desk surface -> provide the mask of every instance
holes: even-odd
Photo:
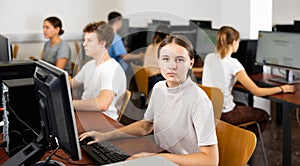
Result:
[[[295,84],[296,90],[296,92],[295,93],[291,93],[285,94],[281,93],[268,96],[268,98],[269,98],[276,101],[276,100],[279,101],[279,100],[282,101],[289,103],[287,104],[293,105],[297,107],[299,107],[300,103],[300,84]],[[279,86],[283,84],[280,84],[267,80],[270,78],[272,78],[279,77],[269,74],[257,74],[255,75],[251,75],[250,77],[254,80],[267,83],[267,84],[276,85],[277,85]],[[237,84],[236,83],[235,88],[241,89],[239,90],[247,91],[241,84]]]
[[[110,118],[99,112],[81,112],[76,112],[76,119],[78,134],[91,130],[106,131],[112,130],[119,127],[124,126],[118,122],[113,120]],[[132,155],[141,152],[148,152],[157,153],[163,151],[146,137],[139,137],[135,138],[130,138],[115,140],[110,141],[117,146],[130,155]],[[78,161],[72,161],[61,149],[56,152],[57,156],[53,156],[52,159],[59,161],[67,165],[71,165],[66,162],[69,161],[71,163],[90,165],[88,164],[94,165],[84,152],[82,150],[82,160]],[[2,148],[0,148],[0,157],[3,157],[3,159],[0,159],[0,165],[10,158],[6,155],[5,157],[6,151]],[[50,153],[46,153],[43,158],[46,158]],[[58,157],[68,159],[67,161],[62,159]]]

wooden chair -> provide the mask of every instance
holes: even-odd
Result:
[[[18,54],[19,49],[19,45],[18,44],[14,44],[13,51],[12,56],[13,54],[13,59],[16,59]]]
[[[257,143],[256,136],[253,132],[243,129],[220,120],[217,120],[216,128],[216,132],[218,141],[219,155],[219,166],[245,166],[253,153]]]
[[[205,86],[198,84],[199,87],[203,89],[211,100],[213,105],[215,117],[216,119],[220,119],[222,112],[223,103],[224,99],[224,95],[223,94],[219,88]],[[257,121],[252,121],[250,122],[249,122],[237,125],[237,126],[245,128],[246,127],[250,125],[256,125],[258,129],[259,138],[261,143],[263,154],[265,165],[268,166],[268,163],[266,155],[264,146],[263,141],[262,133],[261,132],[259,123],[255,122]]]
[[[214,111],[214,115],[216,119],[220,119],[222,113],[224,98],[224,96],[222,92],[219,88],[204,86],[200,84],[198,84],[199,87],[205,91],[205,92],[208,96],[212,102]]]
[[[138,90],[144,95],[146,96],[144,97],[148,97],[149,93],[148,92],[148,83],[149,85],[148,77],[148,73],[147,69],[142,66],[137,65],[133,63],[131,63],[132,68],[134,73],[134,75],[137,85]]]
[[[123,97],[123,103],[119,111],[119,116],[117,120],[120,122],[127,107],[131,97],[131,92],[128,90],[127,89]]]

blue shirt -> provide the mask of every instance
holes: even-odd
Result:
[[[127,52],[125,48],[124,44],[120,36],[116,33],[115,32],[114,38],[112,44],[108,50],[109,55],[113,58],[116,59],[117,62],[120,62],[121,58],[121,55],[127,54]]]
[[[122,67],[124,70],[125,71],[127,70],[128,66],[128,64],[122,59],[121,55],[127,54],[127,52],[123,42],[120,36],[116,33],[115,32],[114,38],[112,44],[108,50],[108,52],[111,58],[113,58],[118,62],[119,62]]]

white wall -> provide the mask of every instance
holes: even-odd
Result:
[[[91,21],[96,20],[102,19],[106,18],[104,14],[110,9],[110,2],[103,0],[63,0],[65,1],[57,0],[46,1],[40,0],[25,0],[27,1],[19,0],[1,0],[0,5],[1,5],[0,16],[1,24],[0,28],[0,32],[3,34],[11,33],[15,34],[34,33],[42,33],[42,22],[46,17],[54,15],[60,17],[63,23],[64,28],[66,31],[66,33],[71,33],[81,31],[85,24]]]
[[[0,15],[1,24],[0,29],[1,34],[13,33],[13,34],[36,33],[40,33],[43,19],[51,15],[59,16],[62,19],[66,33],[82,32],[81,31],[85,24],[91,21],[103,19],[106,20],[106,14],[112,10],[119,10],[125,15],[132,15],[133,13],[153,10],[170,13],[179,17],[190,19],[196,19],[213,20],[213,26],[216,28],[222,24],[222,17],[232,13],[231,17],[241,17],[241,24],[246,24],[242,22],[243,17],[249,17],[237,11],[248,10],[246,6],[237,0],[224,1],[220,0],[188,0],[184,1],[180,0],[167,1],[157,0],[146,1],[134,0],[80,0],[53,0],[50,2],[46,1],[28,0],[1,0],[0,5],[1,6]],[[295,20],[300,20],[300,1],[296,0],[273,0],[273,24],[280,23],[291,23]],[[148,15],[142,20],[132,20],[131,25],[136,26],[145,25],[148,20],[152,19],[152,15]],[[231,5],[234,1],[238,4],[226,7],[226,5]],[[260,1],[257,3],[261,3],[264,1]]]
[[[296,20],[300,20],[300,1],[298,0],[273,0],[273,21],[272,19],[273,24],[293,24],[293,21]]]

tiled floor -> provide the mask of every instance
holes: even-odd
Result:
[[[272,108],[271,115],[272,119],[267,127],[263,133],[264,144],[268,161],[268,166],[282,166],[282,125],[276,123],[276,110],[274,105],[276,104],[272,103]],[[291,110],[292,132],[292,166],[300,166],[300,122],[297,122],[297,116],[296,109]],[[250,166],[265,166],[262,150],[260,142],[258,138],[257,146],[251,159]],[[137,120],[141,119],[145,110],[139,108],[140,106],[139,100],[130,100],[133,101],[129,103],[128,109],[135,113],[127,116],[132,117]],[[300,110],[298,114],[298,119],[300,119]]]

